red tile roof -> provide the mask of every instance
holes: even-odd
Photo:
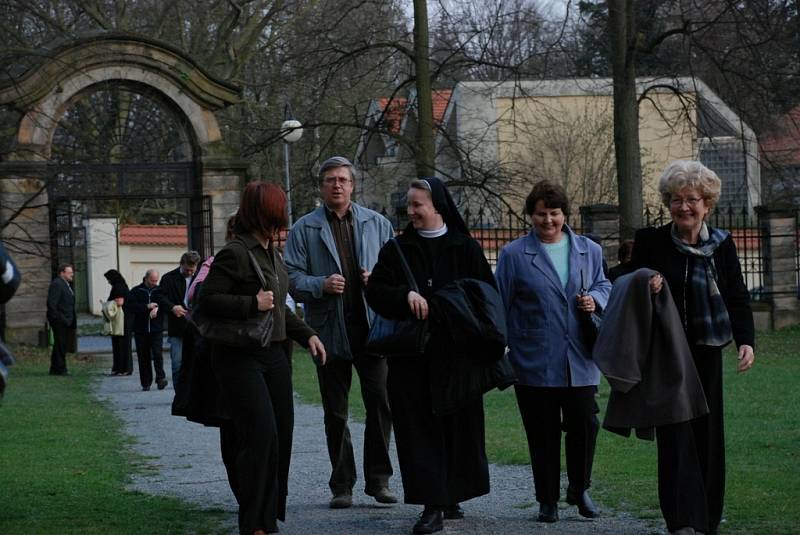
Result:
[[[800,106],[797,106],[780,118],[772,129],[762,137],[761,149],[768,163],[772,163],[781,166],[796,165],[800,164]]]
[[[378,105],[381,111],[385,111],[383,120],[391,134],[399,134],[403,118],[407,110],[408,102],[406,98],[395,97],[390,100],[389,98],[378,98]],[[452,93],[452,89],[432,90],[433,117],[435,125],[441,124]]]
[[[188,245],[188,238],[187,227],[184,225],[121,225],[119,235],[119,243],[127,245],[150,245],[173,246],[182,246],[184,247]]]

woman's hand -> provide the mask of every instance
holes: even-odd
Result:
[[[649,283],[650,289],[652,294],[657,294],[661,291],[663,284],[663,278],[661,274],[657,273],[649,278]]]
[[[740,345],[738,351],[738,359],[737,372],[742,373],[747,371],[753,366],[755,357],[754,356],[754,351],[752,347],[748,345]]]
[[[320,339],[317,335],[314,335],[309,338],[308,343],[309,351],[313,359],[320,365],[324,365],[326,362],[326,352],[323,344]]]
[[[417,319],[424,320],[428,317],[428,304],[425,298],[416,292],[411,291],[408,293],[407,300],[412,313]]]
[[[596,304],[593,297],[590,295],[576,295],[577,307],[578,309],[584,312],[590,313],[594,312],[596,308]]]
[[[261,312],[270,310],[275,307],[273,301],[274,299],[272,291],[267,291],[260,289],[256,296],[257,300],[257,309]]]

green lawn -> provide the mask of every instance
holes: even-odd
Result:
[[[742,376],[735,372],[736,358],[731,350],[725,356],[725,381],[727,468],[726,521],[720,528],[721,533],[797,533],[797,503],[800,499],[800,427],[798,423],[797,386],[800,380],[800,327],[774,332],[759,332],[757,339],[756,366]],[[605,506],[630,512],[642,518],[660,518],[656,484],[656,443],[616,435],[603,430],[599,435],[594,465],[593,492],[596,499]],[[526,441],[512,390],[502,392],[494,391],[485,396],[487,428],[487,451],[492,462],[511,464],[529,464]],[[313,365],[305,353],[299,349],[294,358],[294,388],[306,402],[319,404],[319,395]],[[355,418],[363,420],[363,406],[355,374],[351,396],[351,409]],[[604,382],[600,390],[601,419],[608,397],[608,387]]]
[[[0,516],[0,534],[130,534],[151,533],[168,534],[223,533],[222,521],[226,514],[220,510],[202,510],[175,499],[150,496],[126,490],[125,486],[132,472],[145,469],[143,460],[132,453],[118,421],[109,410],[92,396],[90,385],[108,365],[90,360],[80,362],[70,361],[71,377],[52,377],[47,375],[49,362],[43,350],[17,347],[18,364],[12,367],[9,387],[0,405],[0,494],[3,498]]]

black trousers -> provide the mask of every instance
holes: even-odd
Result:
[[[353,448],[348,423],[349,408],[348,403],[353,367],[358,372],[366,415],[363,468],[366,492],[370,493],[387,486],[393,472],[388,451],[392,425],[386,385],[387,375],[386,359],[360,354],[351,361],[340,359],[330,360],[325,366],[317,366],[317,374],[323,406],[325,431],[332,471],[328,486],[334,494],[351,493],[357,479]]]
[[[515,391],[519,408],[527,436],[536,493],[536,498],[539,503],[556,504],[560,499],[561,431],[565,431],[565,452],[569,488],[576,493],[581,493],[590,487],[593,460],[599,424],[596,415],[599,411],[595,398],[596,386],[573,387],[539,387],[516,385]]]
[[[131,338],[130,333],[126,331],[126,334],[119,336],[111,336],[113,358],[112,361],[112,373],[128,373],[132,372],[132,361]]]
[[[221,452],[231,488],[239,504],[239,532],[248,535],[259,529],[269,532],[278,532],[277,519],[285,520],[285,512],[294,419],[290,363],[283,343],[273,343],[266,352],[257,355],[247,354],[232,348],[214,347],[212,365],[232,418],[232,422],[221,427]]]
[[[163,333],[160,331],[148,333],[135,333],[134,337],[136,345],[137,357],[139,368],[140,382],[142,387],[149,387],[153,381],[153,370],[155,370],[155,378],[157,381],[165,378],[165,374],[163,366]]]
[[[720,348],[693,347],[692,352],[710,412],[706,415],[688,422],[658,427],[656,432],[658,454],[659,502],[668,528],[671,532],[684,527],[691,527],[704,533],[715,533],[722,518],[725,481],[725,453],[724,434],[722,357]]]
[[[68,346],[69,327],[55,324],[51,324],[54,340],[51,355],[51,363],[49,373],[53,375],[59,375],[64,374],[68,371],[66,364],[66,357]]]

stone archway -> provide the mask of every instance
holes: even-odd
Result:
[[[189,226],[191,245],[223,244],[225,216],[235,208],[245,177],[246,163],[230,157],[225,147],[215,112],[240,100],[240,89],[208,74],[192,60],[170,45],[130,35],[105,34],[76,41],[46,54],[40,63],[6,86],[0,86],[0,105],[12,106],[21,114],[12,149],[0,162],[0,195],[3,211],[0,221],[13,220],[3,231],[3,239],[10,244],[19,243],[21,247],[10,247],[23,273],[23,285],[9,307],[6,322],[9,339],[34,343],[44,324],[46,294],[58,248],[53,222],[56,206],[70,195],[64,196],[63,172],[57,172],[65,163],[85,165],[85,156],[74,162],[60,161],[58,151],[52,149],[64,140],[58,133],[66,114],[73,113],[76,100],[100,87],[111,88],[126,87],[161,100],[185,126],[191,145],[191,156],[185,160],[192,183],[181,194],[192,201],[192,213],[206,209],[208,222],[202,226],[196,220]],[[86,194],[85,189],[77,182],[76,189]]]

